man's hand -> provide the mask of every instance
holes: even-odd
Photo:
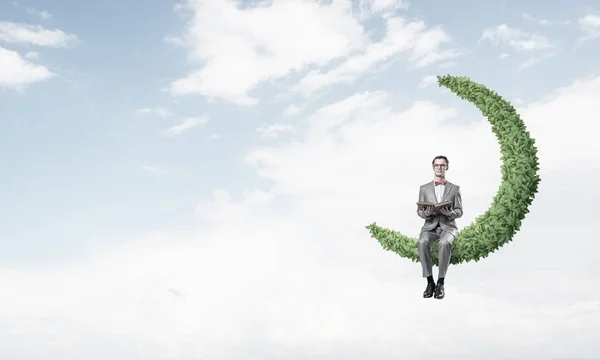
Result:
[[[427,218],[434,214],[434,210],[432,206],[427,206],[423,213],[423,216],[427,217]]]
[[[453,213],[450,207],[448,206],[440,209],[439,208],[439,212],[444,215],[448,217]]]

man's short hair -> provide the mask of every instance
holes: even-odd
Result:
[[[435,162],[435,160],[440,159],[446,160],[445,161],[447,166],[448,164],[449,166],[449,161],[447,157],[442,155],[439,155],[435,157],[432,161],[432,166]]]

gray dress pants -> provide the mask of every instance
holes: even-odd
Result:
[[[439,271],[438,277],[445,277],[449,266],[452,250],[452,243],[454,240],[454,236],[447,232],[443,231],[439,225],[435,228],[428,231],[422,231],[419,237],[417,244],[422,270],[423,277],[432,276],[432,269],[431,246],[435,241],[439,239],[438,249]]]

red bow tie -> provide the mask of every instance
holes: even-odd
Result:
[[[435,181],[435,186],[441,185],[445,185],[445,181],[440,181],[442,182]]]

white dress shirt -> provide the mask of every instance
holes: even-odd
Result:
[[[438,203],[442,201],[442,199],[444,192],[445,189],[445,185],[439,185],[435,186],[435,179],[434,181],[435,192],[436,198]]]

